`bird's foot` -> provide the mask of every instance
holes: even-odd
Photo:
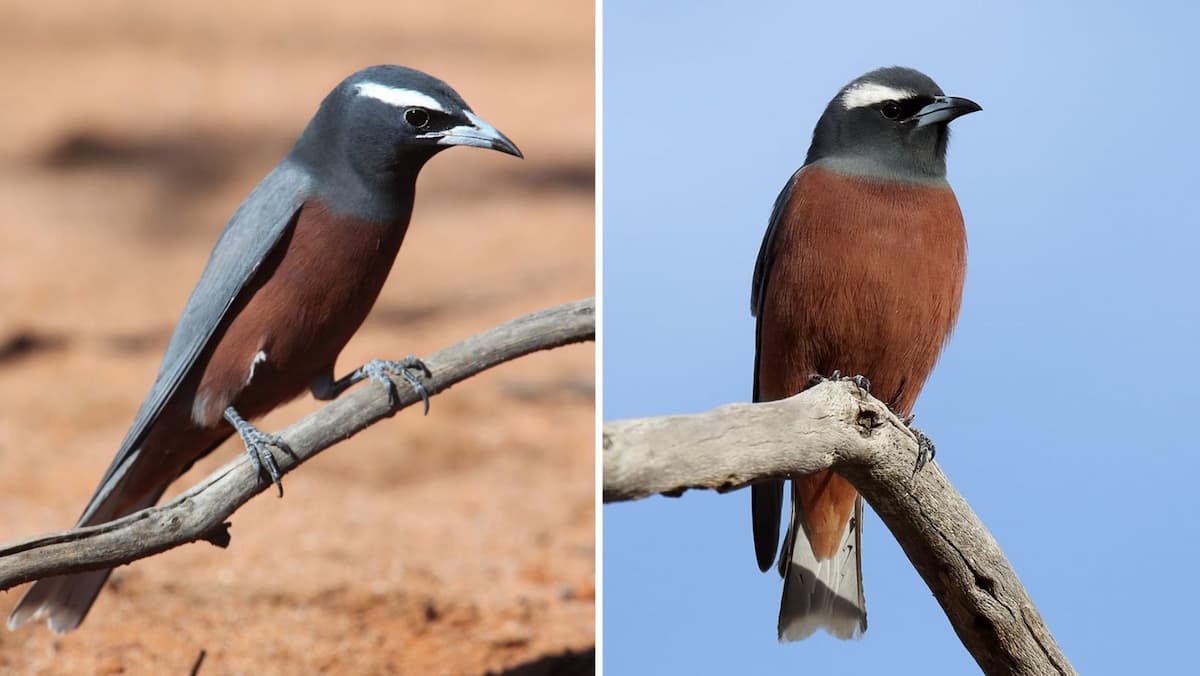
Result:
[[[280,435],[261,432],[253,425],[242,418],[232,406],[226,409],[224,413],[224,419],[232,425],[245,445],[246,450],[257,475],[261,476],[265,467],[271,481],[277,488],[279,497],[283,497],[283,489],[281,481],[282,474],[270,449],[271,445],[286,453],[292,452]]]
[[[813,386],[828,381],[850,381],[865,392],[869,393],[871,389],[871,384],[868,378],[862,375],[843,376],[839,370],[834,370],[829,378],[819,374],[814,374],[809,377],[808,386]]]
[[[904,423],[913,434],[918,443],[918,457],[914,470],[914,474],[922,469],[929,461],[933,460],[936,454],[936,448],[932,440],[920,430],[912,424],[916,415],[910,415],[903,419]]]
[[[410,355],[401,360],[373,360],[363,365],[352,375],[358,380],[368,378],[384,386],[388,394],[389,401],[394,407],[399,401],[399,393],[394,382],[390,376],[397,376],[405,380],[421,398],[424,406],[424,414],[428,414],[430,405],[428,391],[421,379],[422,374],[425,378],[432,378],[432,372],[419,358]]]

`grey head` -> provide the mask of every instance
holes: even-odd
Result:
[[[455,145],[492,149],[522,158],[520,150],[503,134],[475,114],[460,95],[441,80],[414,69],[392,65],[376,65],[356,72],[337,85],[325,99],[284,162],[298,163],[313,179],[313,189],[322,202],[334,211],[380,221],[406,219],[411,207],[416,178],[423,165],[438,152]]]
[[[960,116],[981,110],[980,106],[965,98],[947,96],[930,77],[914,69],[901,67],[888,67],[872,71],[850,82],[831,100],[816,126],[805,165],[817,163],[844,174],[861,175],[919,182],[943,182],[946,173],[945,158],[949,136],[948,123]]]

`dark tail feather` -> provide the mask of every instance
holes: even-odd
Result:
[[[37,581],[27,590],[10,615],[7,622],[8,628],[14,630],[31,620],[46,619],[51,630],[59,635],[76,629],[86,616],[112,570],[106,569],[45,578]],[[78,525],[87,525],[106,522],[155,504],[166,487],[129,504],[114,508],[103,504]]]
[[[784,480],[772,480],[767,482],[757,483],[751,486],[753,536],[757,561],[761,571],[766,572],[771,568],[779,543],[780,522],[784,484]]]
[[[10,630],[14,630],[27,622],[45,617],[51,630],[58,634],[68,633],[78,627],[88,612],[112,570],[106,569],[83,573],[45,578],[36,582],[26,592],[9,617],[7,623]]]

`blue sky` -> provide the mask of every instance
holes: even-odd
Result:
[[[1189,509],[1200,462],[1195,438],[1200,248],[1200,91],[1194,50],[1198,11],[1183,3],[1091,4],[1085,12],[1064,3],[708,3],[604,1],[604,256],[603,417],[611,419],[701,411],[750,396],[754,325],[747,309],[751,272],[773,199],[805,155],[814,122],[841,84],[879,65],[909,65],[931,74],[947,93],[979,101],[985,111],[955,121],[947,166],[969,229],[969,268],[959,328],[917,404],[918,424],[938,443],[938,462],[996,536],[1075,668],[1086,674],[1184,673],[1194,669],[1198,540]],[[972,674],[978,669],[892,537],[872,513],[865,522],[864,573],[870,628],[863,640],[842,643],[823,635],[783,646],[774,639],[780,579],[757,571],[751,543],[748,490],[605,506],[604,511],[604,665],[607,674],[800,673]]]

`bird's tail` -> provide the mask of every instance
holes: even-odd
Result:
[[[865,604],[862,582],[861,549],[862,497],[856,497],[853,518],[849,519],[837,550],[832,557],[820,560],[814,555],[809,533],[798,498],[793,494],[791,520],[779,562],[779,572],[785,578],[778,623],[779,641],[796,641],[806,638],[820,628],[840,639],[859,638],[867,627]]]
[[[7,623],[9,629],[14,630],[27,622],[45,618],[51,630],[59,635],[76,629],[87,614],[112,570],[112,568],[73,574],[49,577],[37,581],[28,588],[9,616]],[[114,505],[115,501],[108,501],[79,522],[80,526],[107,522],[155,504],[163,491],[159,489],[131,503],[122,500],[120,505]]]

